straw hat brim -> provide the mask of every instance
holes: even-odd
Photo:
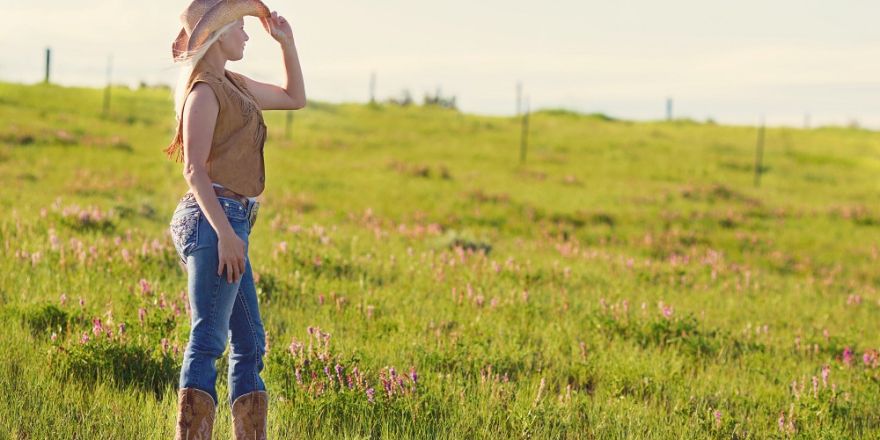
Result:
[[[183,27],[172,45],[172,54],[175,60],[195,51],[208,40],[212,32],[244,16],[270,17],[271,13],[268,7],[260,0],[222,0],[210,8],[197,23],[193,30],[192,35],[188,35]]]

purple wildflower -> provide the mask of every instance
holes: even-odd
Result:
[[[92,332],[96,337],[104,331],[101,321],[99,318],[95,318],[94,320],[93,318],[93,325]]]
[[[863,355],[863,362],[865,366],[870,367],[876,362],[877,358],[877,352],[874,350],[869,350],[871,351],[866,351]]]
[[[849,366],[852,364],[853,358],[853,350],[849,347],[845,347],[845,348],[842,355],[843,361],[843,363]]]
[[[371,387],[366,390],[366,394],[368,399],[368,402],[373,403],[375,402],[374,398],[375,396],[375,392],[374,388]]]
[[[343,368],[338,362],[335,366],[335,370],[340,387],[342,387],[344,383],[342,376],[343,370]]]
[[[416,384],[417,382],[418,376],[414,367],[412,366],[411,366],[409,374],[411,381],[412,379],[413,384]]]
[[[150,283],[146,280],[142,278],[142,279],[139,280],[139,284],[141,291],[142,294],[145,295],[151,293],[152,289]]]
[[[828,365],[824,365],[822,369],[821,375],[822,379],[823,387],[827,386],[828,379],[830,372],[830,366]]]

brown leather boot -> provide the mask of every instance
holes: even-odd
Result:
[[[213,425],[215,417],[215,404],[213,399],[209,393],[195,388],[183,388],[178,391],[179,400],[176,433],[175,440],[210,440],[212,436]]]
[[[268,402],[268,396],[266,391],[254,391],[238,397],[232,404],[232,414],[234,434],[234,440],[266,440],[266,433]]]

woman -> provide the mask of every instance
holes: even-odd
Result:
[[[248,239],[259,205],[255,198],[263,191],[265,178],[263,152],[267,132],[260,110],[304,108],[306,101],[302,75],[290,24],[258,0],[194,0],[180,16],[184,26],[172,47],[174,59],[183,65],[174,100],[179,123],[177,133],[165,153],[184,163],[183,175],[190,189],[179,202],[170,222],[170,230],[174,244],[188,275],[188,292],[192,313],[191,330],[182,365],[178,395],[176,439],[207,439],[211,437],[217,404],[215,360],[225,351],[227,336],[231,339],[228,370],[229,394],[235,439],[265,438],[268,397],[261,375],[265,345],[265,335],[259,312],[251,266],[247,255]],[[241,60],[247,39],[242,18],[247,15],[259,17],[265,29],[280,44],[286,73],[285,87],[262,83],[225,69],[226,61]]]

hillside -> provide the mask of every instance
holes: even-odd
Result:
[[[531,114],[527,162],[519,161],[520,123],[516,118],[475,116],[435,107],[312,103],[294,115],[291,137],[285,134],[285,112],[264,112],[270,135],[266,145],[267,187],[249,245],[270,345],[264,373],[270,396],[270,438],[783,438],[874,438],[880,436],[880,271],[880,133],[841,128],[767,129],[761,186],[754,186],[755,129],[684,121],[635,123],[554,110]],[[168,234],[168,220],[186,186],[180,167],[161,153],[173,135],[174,117],[168,90],[113,88],[110,114],[102,115],[103,90],[0,83],[0,181],[2,188],[0,306],[9,328],[0,334],[0,382],[8,391],[0,400],[0,428],[16,438],[167,438],[173,435],[177,376],[189,329],[184,292],[186,283]],[[356,365],[379,392],[371,403],[362,388],[345,386],[321,369],[339,364],[346,374]],[[290,345],[310,344],[309,325],[331,335],[327,354],[291,354]],[[224,402],[218,412],[217,438],[229,433],[229,406]],[[406,385],[386,393],[380,383],[391,374],[407,375]],[[225,359],[219,360],[218,394],[225,392]],[[298,383],[296,369],[317,374]]]

